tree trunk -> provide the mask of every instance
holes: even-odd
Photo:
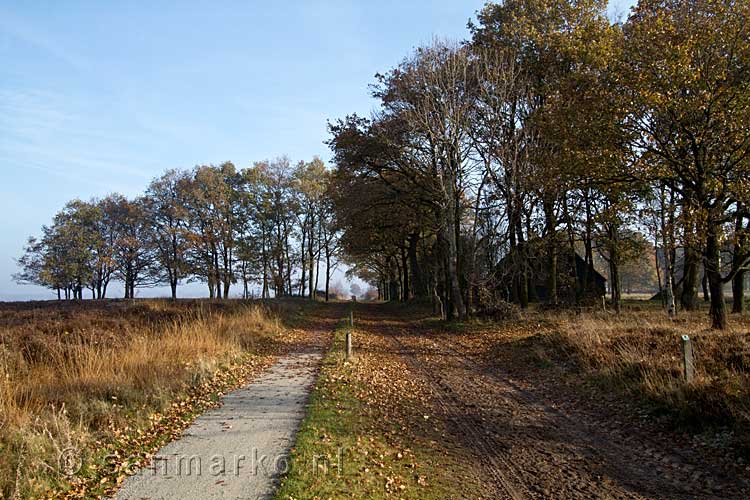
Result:
[[[746,261],[748,257],[748,239],[747,230],[743,226],[743,222],[744,216],[740,213],[738,213],[735,226],[735,232],[736,242],[734,246],[733,265],[733,269],[739,269],[732,278],[732,290],[733,300],[732,313],[742,314],[744,311],[744,285]],[[742,207],[738,205],[738,212],[741,212]]]
[[[557,284],[557,258],[558,258],[554,208],[554,203],[549,200],[545,200],[543,206],[545,217],[545,223],[547,250],[547,300],[549,304],[555,305],[558,303]]]
[[[305,290],[307,286],[306,271],[307,262],[306,257],[306,242],[307,232],[305,228],[308,225],[306,220],[302,227],[302,236],[300,248],[300,257],[301,273],[299,289],[299,293],[302,298],[306,297],[305,296]]]
[[[402,280],[402,301],[405,302],[409,301],[410,295],[409,265],[408,258],[408,253],[406,248],[401,248],[401,264],[403,277]]]
[[[654,247],[655,264],[657,277],[659,297],[663,308],[665,305],[665,296],[663,284],[661,274],[661,266],[659,260],[658,244],[655,242]]]
[[[415,297],[425,297],[426,295],[424,279],[422,271],[419,263],[417,251],[418,247],[419,237],[419,233],[414,233],[408,236],[408,248],[409,266],[411,274],[411,286],[412,292]]]
[[[455,308],[460,320],[466,317],[466,312],[460,288],[456,262],[457,256],[457,250],[455,237],[455,233],[452,227],[446,227],[443,232],[443,237],[446,243],[444,247],[446,251],[446,276],[448,280],[448,284],[451,305],[450,310]]]
[[[733,302],[732,313],[741,314],[744,312],[745,271],[739,271],[733,278],[732,282]]]
[[[290,245],[288,239],[287,225],[285,221],[284,227],[285,229],[285,254],[287,266],[286,275],[287,287],[289,295],[293,295],[292,276],[292,269],[293,265],[290,256]]]
[[[310,299],[313,300],[315,299],[315,293],[314,262],[315,258],[314,245],[314,237],[315,233],[314,218],[312,218],[310,225],[310,237],[308,243],[308,259],[309,265],[308,290]]]
[[[317,293],[319,282],[320,273],[319,272],[320,263],[320,259],[319,257],[316,261],[316,269],[314,287],[314,292],[313,296],[314,298],[317,294]]]
[[[672,276],[667,269],[666,273],[665,296],[665,301],[669,318],[674,318],[676,312],[676,308],[674,298]]]
[[[706,242],[705,261],[706,271],[708,278],[710,297],[710,315],[712,323],[712,328],[722,330],[726,329],[727,325],[727,313],[723,290],[723,282],[721,274],[719,229],[715,223],[709,220],[708,225]]]
[[[589,188],[585,189],[585,210],[586,216],[585,220],[584,243],[585,261],[586,265],[584,269],[583,280],[583,291],[585,298],[593,297],[593,279],[594,275],[593,256],[593,216],[591,202],[591,194]]]
[[[699,271],[700,257],[697,251],[691,246],[686,246],[684,256],[683,271],[682,290],[680,296],[680,303],[683,310],[690,311],[698,310],[698,289]]]
[[[444,308],[444,306],[437,289],[437,283],[433,281],[433,285],[431,288],[432,292],[433,310],[433,314],[437,314],[442,321],[446,319]]]
[[[508,232],[509,240],[509,250],[508,259],[510,263],[510,279],[511,283],[510,288],[511,293],[509,298],[512,303],[520,303],[519,285],[520,281],[519,277],[520,275],[519,267],[518,246],[516,240],[516,235],[514,221],[514,216],[511,212],[511,208],[509,206],[509,228]]]
[[[261,231],[261,256],[262,272],[261,299],[266,300],[269,294],[268,273],[268,262],[267,243],[265,227],[263,227]]]
[[[520,306],[522,309],[526,309],[529,304],[529,286],[528,271],[526,263],[526,246],[524,242],[521,242],[518,247],[518,294]]]
[[[389,282],[389,287],[388,285],[389,293],[389,298],[388,296],[389,301],[397,301],[399,294],[399,288],[397,280],[392,276]]]
[[[249,281],[248,272],[249,264],[243,260],[242,268],[243,290],[243,298],[248,300],[249,296]]]
[[[528,248],[523,233],[522,217],[520,209],[520,202],[518,202],[515,216],[515,225],[518,244],[518,262],[519,284],[518,289],[520,306],[524,309],[528,307],[529,301],[529,288],[528,263]]]
[[[219,258],[218,251],[213,243],[212,246],[212,263],[213,267],[214,283],[216,291],[216,298],[222,299],[221,286],[221,274],[219,264]]]
[[[330,271],[330,253],[327,238],[324,246],[325,252],[326,266],[325,289],[325,301],[328,302],[329,300]]]
[[[326,270],[325,285],[325,301],[328,302],[329,300],[329,295],[330,275],[329,269],[327,266]],[[326,262],[328,262],[329,258],[326,258]]]
[[[610,270],[610,277],[611,281],[610,285],[611,289],[611,298],[614,310],[618,315],[621,310],[621,287],[619,271],[619,267],[616,259],[610,258],[609,264]]]
[[[229,298],[229,294],[232,280],[232,271],[233,263],[232,252],[231,248],[227,249],[225,248],[223,256],[224,261],[223,264],[223,284],[224,288],[223,295],[225,299]]]
[[[676,278],[676,266],[675,268],[676,258],[675,218],[676,206],[676,193],[674,189],[670,188],[669,191],[669,201],[666,206],[668,211],[667,225],[665,225],[665,231],[668,230],[666,237],[668,238],[668,245],[665,241],[665,246],[669,251],[669,271],[671,279],[671,292],[672,300],[674,303],[675,295],[674,291],[678,282]],[[676,311],[676,308],[672,308]]]
[[[454,187],[450,181],[449,186],[451,190],[448,200],[448,210],[444,232],[446,241],[445,249],[447,250],[447,271],[449,278],[449,283],[451,298],[451,307],[455,309],[460,320],[466,319],[466,310],[460,286],[458,271],[458,266],[459,254],[458,249],[456,220],[457,220],[456,208],[454,202],[455,193],[453,192]]]
[[[669,318],[674,318],[676,310],[674,299],[673,286],[674,281],[673,268],[673,256],[672,251],[673,247],[672,243],[674,239],[669,236],[673,233],[669,230],[668,231],[666,213],[667,208],[665,194],[665,186],[662,185],[660,202],[661,204],[661,229],[663,242],[665,271],[665,302]],[[674,213],[670,202],[670,213]],[[670,222],[670,228],[672,227]]]

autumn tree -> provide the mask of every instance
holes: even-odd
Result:
[[[557,303],[558,253],[564,241],[560,233],[561,222],[567,225],[569,256],[574,258],[576,241],[582,240],[588,271],[579,287],[584,292],[593,274],[593,241],[595,233],[595,204],[602,198],[597,185],[603,179],[596,175],[616,160],[612,156],[616,143],[616,119],[605,84],[609,62],[616,57],[615,44],[618,31],[607,21],[606,2],[594,0],[575,2],[564,0],[511,0],[500,3],[488,3],[478,16],[478,24],[472,24],[472,42],[481,64],[477,149],[489,166],[494,190],[505,204],[508,253],[513,269],[511,295],[524,307],[534,290],[528,275],[529,241],[539,237],[543,239],[546,254],[548,301]]]
[[[210,298],[228,298],[230,287],[235,280],[234,268],[236,233],[239,226],[238,218],[239,190],[237,186],[239,178],[233,164],[227,162],[218,166],[204,165],[195,167],[185,187],[185,200],[189,216],[189,230],[187,234],[187,240],[190,246],[190,260],[191,274],[208,285]]]
[[[58,290],[63,289],[67,298],[83,299],[83,291],[87,288],[91,289],[95,297],[96,248],[100,248],[100,235],[97,230],[97,224],[101,217],[101,211],[95,204],[74,199],[55,215],[52,225],[43,227],[43,235],[41,239],[30,239],[26,247],[24,256],[18,261],[23,270],[14,276],[17,282],[38,284]]]
[[[387,183],[407,186],[423,204],[433,212],[441,265],[443,269],[448,316],[465,317],[467,313],[461,279],[461,228],[466,206],[465,195],[471,181],[473,162],[469,159],[470,139],[468,131],[473,103],[473,87],[468,48],[441,42],[436,42],[420,49],[397,68],[379,78],[374,94],[381,102],[383,110],[370,122],[353,117],[333,129],[334,135],[332,146],[337,154],[341,153],[344,135],[338,133],[357,131],[373,140],[360,142],[359,146],[377,148],[377,156],[363,156],[359,167]]]
[[[420,243],[432,238],[435,225],[430,208],[431,201],[423,192],[413,189],[413,184],[378,166],[398,159],[400,155],[398,143],[387,138],[393,130],[383,124],[374,124],[367,120],[353,116],[330,126],[334,137],[330,143],[335,153],[336,165],[329,196],[333,203],[337,222],[342,231],[341,242],[349,266],[364,274],[374,273],[373,285],[387,298],[407,300],[411,297],[427,297],[427,282],[423,259],[418,255]]]
[[[112,258],[115,263],[115,273],[124,286],[124,298],[134,298],[136,288],[155,286],[159,281],[157,277],[155,251],[150,236],[152,225],[143,199],[129,200],[119,195],[115,195],[108,198],[103,207],[107,218],[114,227],[115,235],[113,239]]]
[[[177,288],[181,280],[188,276],[189,269],[187,256],[188,250],[188,243],[189,217],[186,196],[186,190],[190,183],[187,173],[171,169],[151,182],[142,201],[150,224],[150,229],[147,236],[155,251],[155,256],[161,268],[161,280],[169,284],[172,299],[177,299]]]
[[[655,179],[667,184],[680,195],[697,232],[705,235],[702,252],[711,298],[710,314],[714,328],[726,329],[727,317],[723,288],[747,263],[747,259],[738,259],[727,274],[722,274],[721,253],[728,223],[734,221],[737,207],[748,200],[750,130],[747,126],[750,116],[750,48],[749,25],[750,3],[730,0],[642,0],[634,10],[625,27],[625,49],[623,57],[623,87],[631,101],[627,126],[633,132],[634,148],[641,153],[637,174],[646,179]]]
[[[321,245],[319,240],[320,226],[323,220],[324,198],[330,178],[324,163],[318,156],[309,162],[300,162],[295,169],[292,181],[294,190],[298,199],[297,223],[300,230],[300,261],[301,269],[299,293],[304,297],[306,288],[311,299],[315,299],[315,278]]]

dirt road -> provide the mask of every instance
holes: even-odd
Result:
[[[357,313],[357,331],[368,338],[369,349],[391,353],[408,367],[411,376],[426,382],[436,417],[452,432],[454,441],[474,460],[472,466],[488,490],[481,495],[490,498],[625,499],[662,498],[748,498],[749,487],[744,467],[706,455],[702,449],[684,445],[677,434],[643,421],[626,405],[588,398],[535,372],[511,371],[512,360],[502,358],[510,353],[496,352],[490,361],[472,343],[469,335],[430,330],[430,323],[416,320],[412,312],[379,305],[359,305]]]

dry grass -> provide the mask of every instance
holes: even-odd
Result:
[[[704,433],[706,438],[721,435],[743,456],[750,459],[750,315],[730,315],[728,331],[711,330],[706,304],[697,312],[679,312],[675,320],[671,322],[657,301],[627,301],[620,315],[594,307],[579,311],[532,308],[522,312],[518,318],[499,321],[476,320],[468,323],[438,326],[432,319],[425,322],[427,328],[439,328],[449,335],[462,333],[469,353],[485,358],[487,363],[520,372],[519,376],[541,376],[556,383],[561,380],[615,395],[638,405],[640,410],[691,433]],[[681,342],[682,334],[692,338],[695,364],[695,378],[690,384],[684,381]]]
[[[544,319],[551,327],[546,337],[546,345],[585,372],[591,373],[599,381],[643,399],[655,410],[676,418],[679,423],[700,428],[719,426],[728,426],[747,430],[750,423],[750,318],[733,316],[730,329],[722,332],[711,330],[705,311],[690,313],[681,313],[675,321],[670,321],[660,309],[636,307],[619,315],[600,313],[563,317],[548,316]],[[681,335],[689,335],[694,344],[696,376],[692,383],[685,383],[683,375]]]
[[[217,302],[144,300],[70,304],[39,303],[25,304],[0,304],[0,464],[0,498],[26,498],[39,496],[62,481],[60,455],[66,449],[86,450],[111,439],[115,429],[125,426],[147,426],[149,414],[166,408],[177,398],[223,369],[246,361],[248,357],[271,354],[283,328],[278,315],[267,306],[237,301],[222,303]]]

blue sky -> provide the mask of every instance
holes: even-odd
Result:
[[[466,22],[483,4],[482,0],[359,1],[217,2],[67,2],[38,1],[6,1],[0,4],[0,152],[0,213],[4,215],[0,240],[0,301],[53,297],[41,288],[15,285],[10,278],[26,238],[38,232],[69,199],[99,197],[115,191],[131,196],[141,193],[150,180],[167,168],[231,160],[240,168],[259,160],[286,154],[296,161],[318,155],[328,159],[326,121],[355,111],[367,115],[374,105],[367,92],[376,72],[389,70],[414,48],[436,36],[460,39],[467,37]],[[204,294],[203,286],[186,288],[188,294]],[[624,12],[631,3],[623,0],[613,10]],[[159,289],[141,294],[164,294]]]

